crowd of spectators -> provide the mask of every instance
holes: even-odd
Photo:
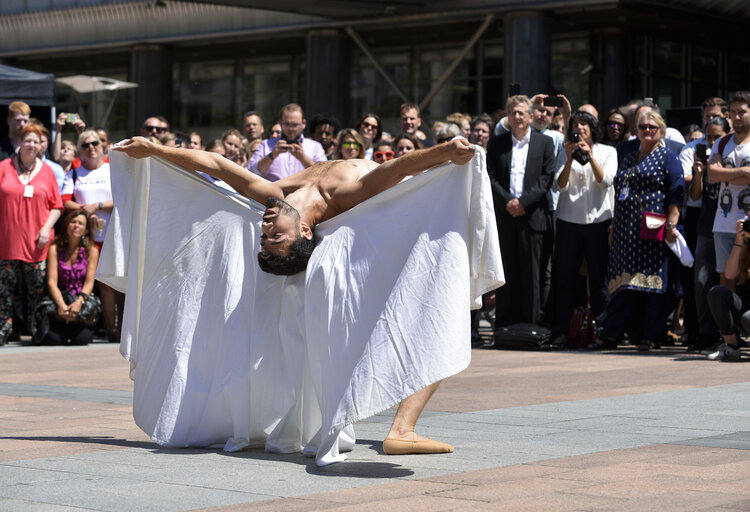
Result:
[[[401,105],[393,132],[387,131],[379,114],[368,112],[349,128],[328,112],[316,113],[308,120],[300,104],[284,105],[274,123],[265,123],[258,112],[247,111],[236,128],[227,127],[220,139],[205,139],[201,133],[172,131],[168,120],[158,114],[144,120],[139,134],[159,144],[216,152],[272,182],[294,174],[320,161],[363,157],[380,163],[460,136],[485,149],[487,170],[492,188],[507,285],[486,297],[486,304],[496,304],[495,329],[521,323],[547,325],[561,346],[569,335],[573,309],[588,305],[600,328],[588,349],[615,349],[625,340],[643,351],[671,342],[667,330],[682,335],[682,342],[694,350],[712,350],[709,359],[734,360],[739,357],[744,314],[750,307],[750,295],[743,288],[750,266],[750,223],[744,224],[750,202],[750,130],[750,92],[739,91],[728,101],[712,97],[704,101],[702,123],[669,128],[653,101],[632,101],[601,115],[590,103],[574,108],[564,95],[509,96],[505,110],[492,115],[454,112],[426,127],[416,104]],[[24,103],[14,102],[8,110],[9,136],[0,141],[0,223],[10,241],[0,252],[0,345],[10,338],[14,316],[27,319],[42,296],[50,294],[58,309],[58,319],[73,320],[78,298],[69,304],[54,282],[62,272],[79,265],[78,295],[100,295],[105,329],[112,342],[119,339],[117,315],[122,313],[123,296],[100,282],[93,291],[93,272],[112,208],[108,159],[109,135],[105,127],[88,128],[78,115],[60,114],[52,137]],[[49,257],[51,229],[63,211],[68,214]],[[64,140],[64,132],[74,128],[77,141]],[[74,332],[67,337],[78,343],[89,336]],[[20,294],[25,311],[13,306]],[[686,247],[695,259],[694,267],[689,266]],[[231,187],[206,175],[216,186]],[[45,272],[54,278],[45,287]]]

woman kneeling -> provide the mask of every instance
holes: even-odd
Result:
[[[42,344],[63,344],[69,342],[76,345],[85,345],[92,341],[93,333],[89,325],[94,318],[80,318],[79,314],[86,300],[95,300],[91,294],[94,286],[94,278],[98,262],[99,252],[91,236],[90,218],[83,210],[70,212],[64,219],[61,231],[50,248],[47,261],[47,282],[50,296],[57,309],[57,315],[50,316],[49,330],[42,340]],[[100,311],[100,307],[93,308]]]

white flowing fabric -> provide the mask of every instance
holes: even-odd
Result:
[[[256,262],[262,206],[213,186],[201,178],[155,158],[134,160],[119,152],[111,154],[114,208],[96,277],[127,294],[120,353],[131,362],[135,422],[158,443],[167,446],[207,446],[221,444],[230,452],[248,446],[264,446],[270,452],[304,451],[322,465],[343,460],[355,441],[352,423],[392,407],[417,390],[466,369],[470,360],[470,310],[481,306],[481,294],[504,284],[492,198],[482,151],[478,150],[469,165],[443,165],[399,184],[316,228],[317,246],[304,274],[284,278],[260,272]]]

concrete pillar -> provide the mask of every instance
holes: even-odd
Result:
[[[140,84],[138,88],[133,89],[131,106],[131,133],[138,133],[143,122],[148,116],[161,115],[168,119],[172,126],[173,72],[173,58],[171,48],[159,45],[138,45],[132,49],[131,60],[130,81]]]
[[[611,109],[626,103],[630,99],[628,68],[628,47],[626,34],[618,29],[605,29],[597,31],[592,35],[590,44],[592,61],[594,68],[590,76],[591,102],[599,108],[602,117]]]
[[[326,29],[310,31],[307,37],[306,66],[306,97],[303,106],[307,119],[318,113],[327,112],[337,117],[343,126],[349,126],[353,122],[349,117],[350,104],[349,47],[354,44],[350,39],[337,30],[330,30]]]
[[[510,85],[514,83],[520,84],[522,93],[530,97],[537,93],[549,93],[551,88],[551,18],[544,13],[523,11],[507,15],[504,19],[505,43],[505,67],[503,96],[507,96]]]

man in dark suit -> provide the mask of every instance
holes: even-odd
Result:
[[[520,322],[538,323],[540,312],[540,262],[544,233],[549,229],[547,212],[547,193],[551,186],[555,168],[554,144],[552,139],[531,128],[532,116],[532,103],[526,96],[520,95],[508,98],[507,108],[510,131],[490,138],[487,148],[487,167],[492,187],[502,257],[507,284],[496,292],[496,328]]]

